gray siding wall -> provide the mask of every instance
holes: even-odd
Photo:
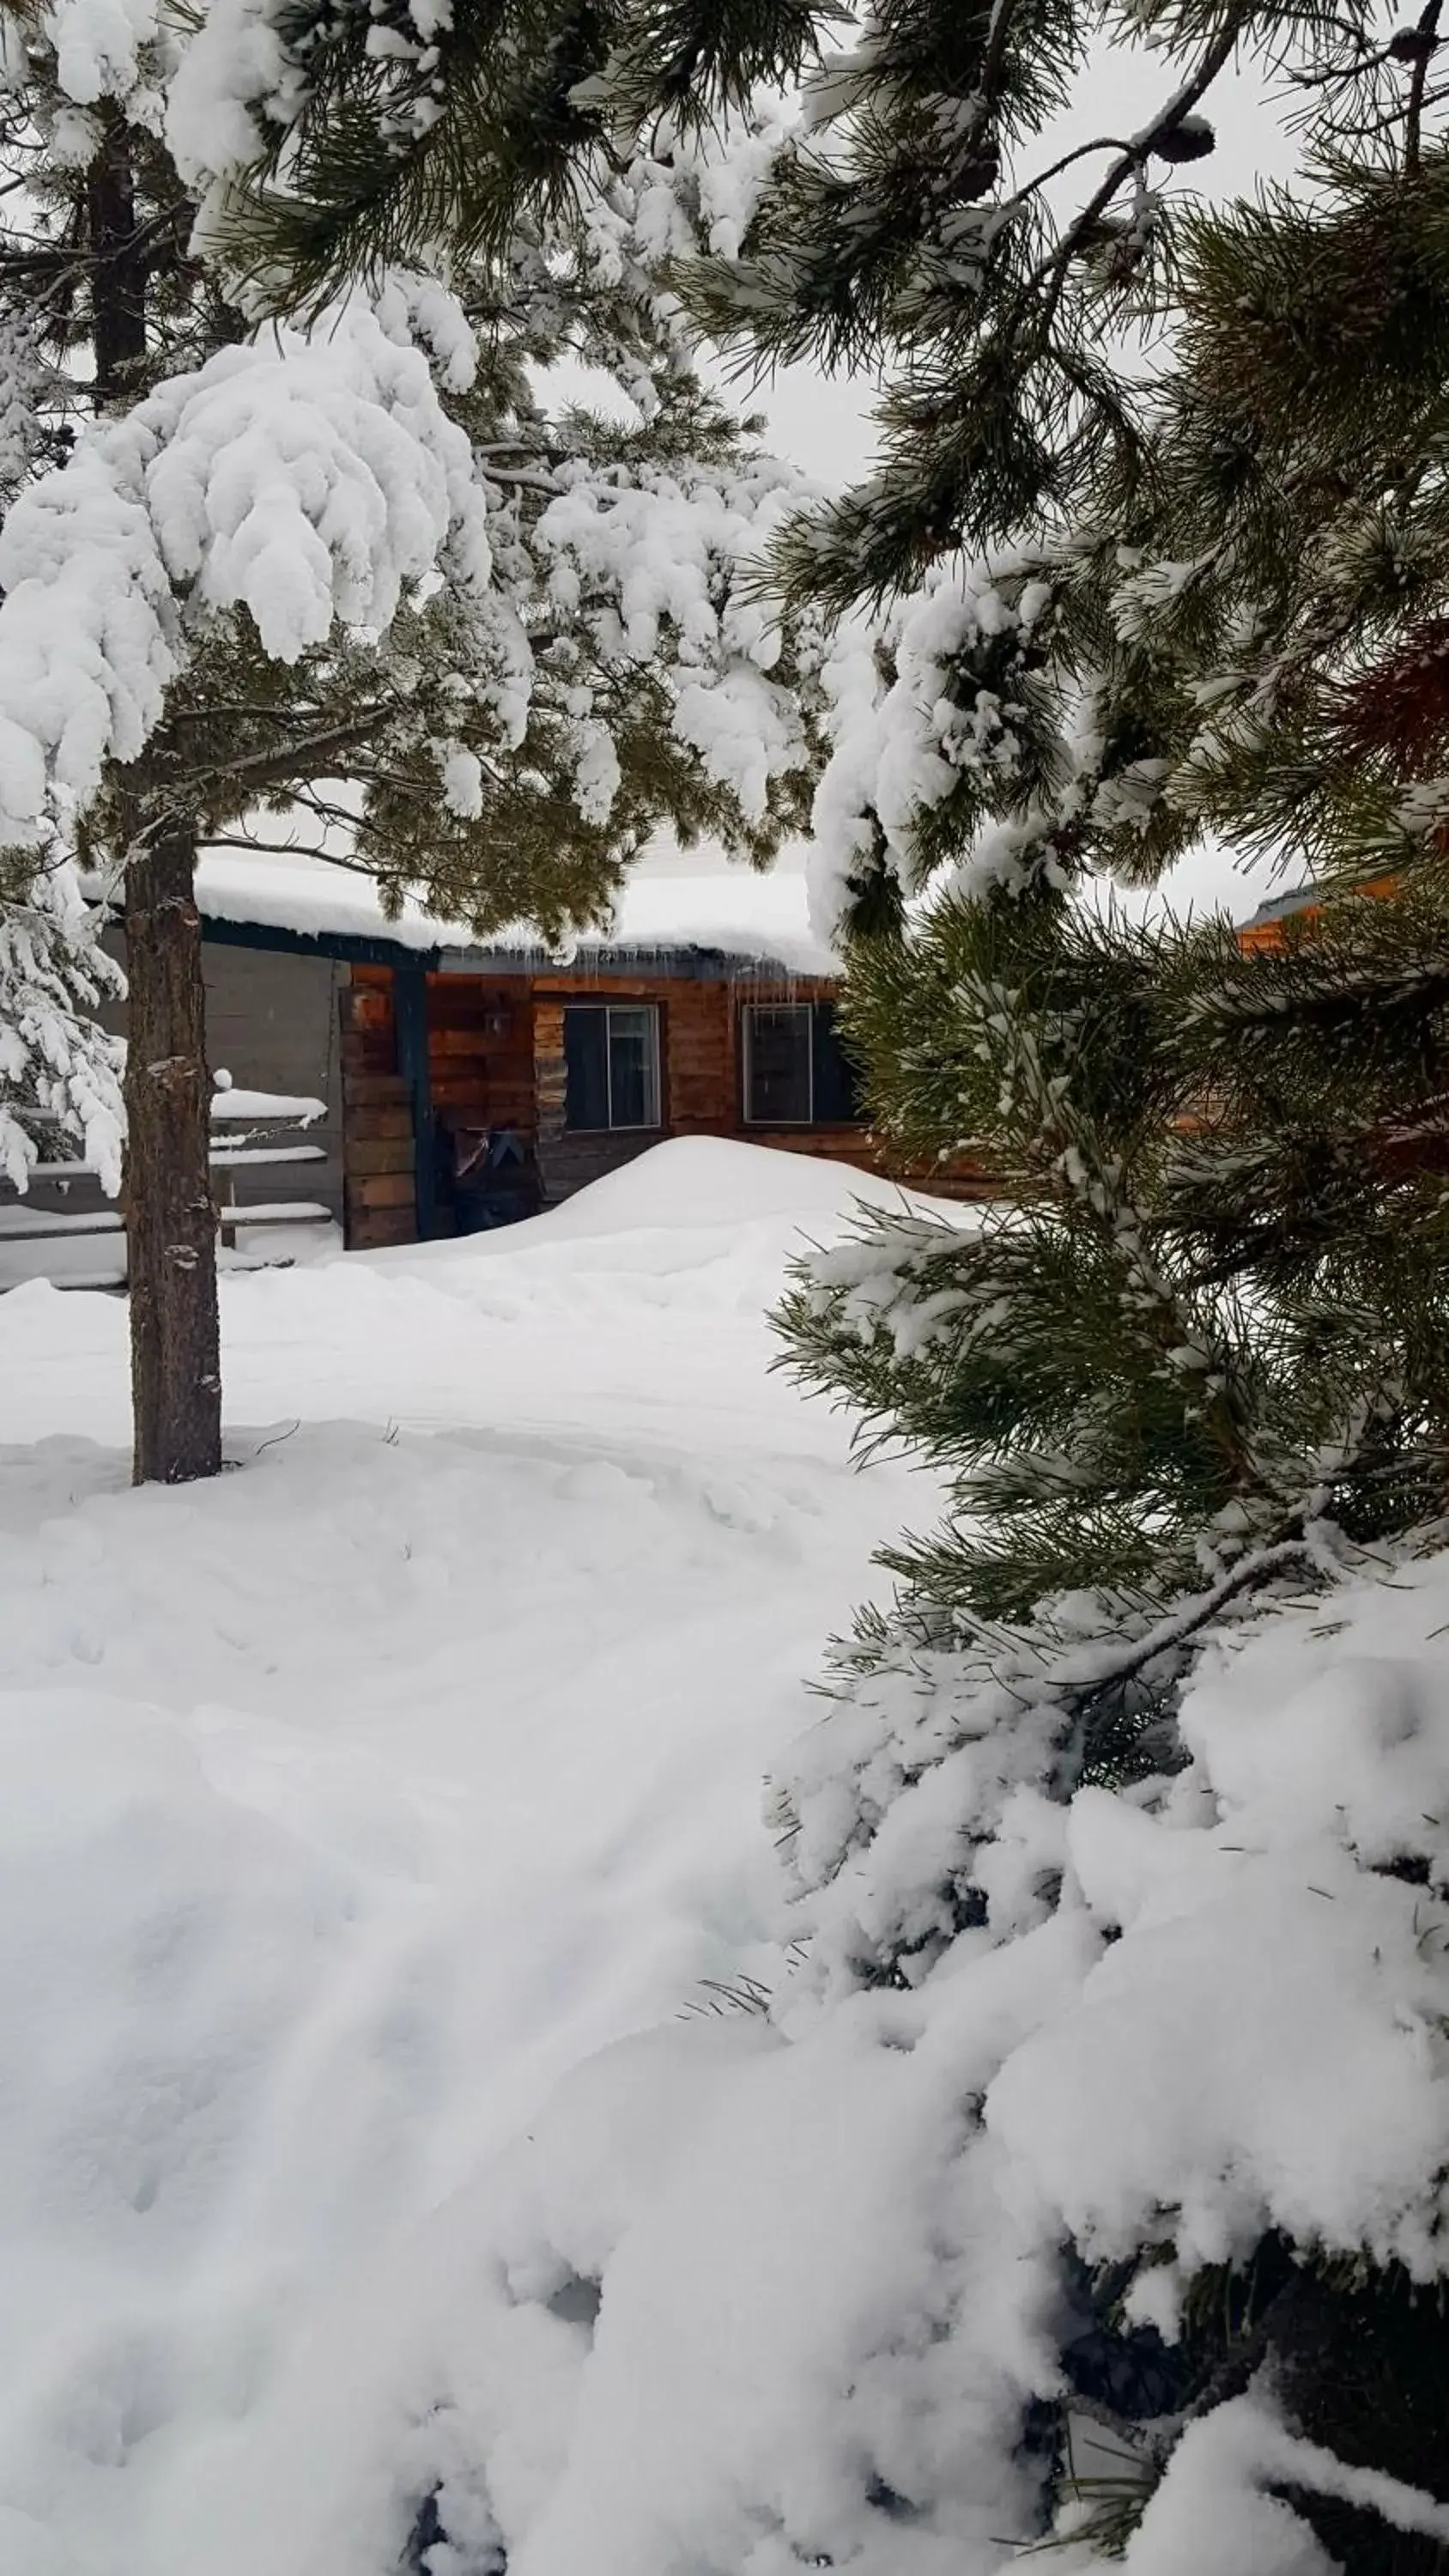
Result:
[[[269,1202],[295,1197],[326,1204],[340,1224],[343,1210],[343,1155],[338,992],[346,970],[332,960],[208,943],[204,951],[208,1053],[212,1069],[227,1068],[238,1088],[320,1098],[327,1104],[327,1118],[286,1141],[316,1144],[325,1150],[327,1161],[237,1174],[237,1198]]]
[[[331,960],[206,942],[203,955],[207,1002],[207,1042],[210,1067],[229,1070],[237,1087],[324,1100],[327,1116],[304,1132],[287,1133],[279,1142],[316,1144],[324,1149],[325,1161],[247,1168],[235,1175],[237,1199],[259,1204],[297,1198],[327,1205],[340,1225],[343,1213],[342,1117],[338,994],[347,970]],[[107,1205],[93,1181],[60,1185],[34,1183],[27,1203],[36,1209],[76,1213]],[[124,1005],[106,1012],[107,1023],[124,1032]],[[117,932],[107,942],[124,965],[124,942]]]

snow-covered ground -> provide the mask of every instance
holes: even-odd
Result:
[[[0,1300],[0,2355],[0,2571],[7,2576],[363,2576],[395,2566],[407,2448],[370,2449],[375,2380],[429,2333],[428,2219],[534,2119],[557,2080],[606,2043],[711,2002],[709,1980],[780,1976],[778,1874],[760,1815],[762,1774],[812,1714],[806,1684],[826,1636],[871,1586],[870,1547],[933,1504],[902,1465],[850,1471],[842,1422],[770,1373],[766,1309],[802,1231],[830,1240],[861,1178],[791,1156],[709,1141],[669,1144],[555,1214],[496,1238],[231,1280],[224,1287],[228,1448],[238,1471],[203,1489],[129,1491],[123,1304],[34,1282]],[[545,2333],[582,2332],[534,2308]]]
[[[229,1279],[224,1294],[233,1473],[202,1489],[128,1491],[122,1306],[32,1282],[0,1302],[0,2171],[0,2576],[800,2576],[1003,2576],[1042,2524],[1041,2471],[1020,2439],[1028,2402],[1063,2397],[1063,2243],[1095,2262],[1138,2258],[1129,2313],[1170,2333],[1195,2276],[1268,2236],[1440,2280],[1449,2076],[1449,1555],[1353,1559],[1209,1642],[1179,1712],[1185,1767],[1154,1783],[1053,1792],[1054,1703],[1045,1665],[1008,1687],[951,1650],[866,1678],[821,1724],[807,1685],[825,1637],[873,1587],[872,1543],[934,1517],[931,1486],[890,1460],[852,1475],[841,1420],[770,1375],[765,1311],[800,1233],[837,1234],[852,1176],[734,1143],[670,1143],[545,1220],[481,1241]],[[1324,2576],[1328,2562],[1279,2491],[1326,2493],[1449,2543],[1449,2506],[1297,2440],[1258,2383],[1188,2423],[1125,2551],[1123,2576]],[[1058,2576],[1101,2576],[1068,2506]]]

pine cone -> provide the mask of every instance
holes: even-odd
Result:
[[[1158,157],[1171,164],[1186,164],[1206,157],[1214,151],[1216,139],[1213,127],[1206,119],[1193,115],[1185,115],[1153,138],[1151,148]]]

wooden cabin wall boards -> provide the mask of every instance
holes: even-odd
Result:
[[[729,961],[715,960],[713,974],[640,961],[640,971],[535,971],[506,976],[361,965],[353,967],[343,1043],[349,1243],[380,1244],[414,1239],[408,1228],[423,1221],[408,1110],[417,1106],[417,1081],[408,1068],[398,999],[414,975],[426,1009],[428,1108],[443,1136],[470,1138],[504,1131],[524,1141],[543,1204],[555,1204],[668,1135],[727,1135],[868,1164],[875,1160],[852,1099],[832,1026],[830,982],[724,970]],[[435,1187],[430,1230],[449,1230],[446,1189]]]

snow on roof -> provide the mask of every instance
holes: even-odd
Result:
[[[727,863],[715,852],[674,873],[651,873],[646,865],[625,881],[612,931],[581,934],[572,953],[582,959],[609,954],[661,954],[682,949],[709,950],[815,977],[839,973],[839,961],[809,925],[805,878],[790,855],[768,875]],[[519,922],[480,940],[465,924],[438,919],[410,900],[395,921],[386,915],[372,877],[307,853],[268,854],[206,851],[196,873],[199,908],[208,919],[288,930],[304,935],[382,939],[413,949],[550,959],[534,925]]]
[[[575,960],[705,950],[811,977],[839,975],[840,960],[810,926],[802,845],[789,845],[774,869],[762,874],[705,845],[695,856],[666,847],[662,860],[647,853],[624,884],[611,933],[583,933],[569,953]],[[197,880],[199,907],[208,919],[322,936],[383,940],[422,952],[557,964],[532,924],[518,922],[479,939],[465,923],[438,918],[410,899],[397,919],[386,916],[374,878],[349,865],[301,849],[284,852],[209,850],[202,853]],[[1240,928],[1256,927],[1311,905],[1318,889],[1307,882],[1266,899]]]

